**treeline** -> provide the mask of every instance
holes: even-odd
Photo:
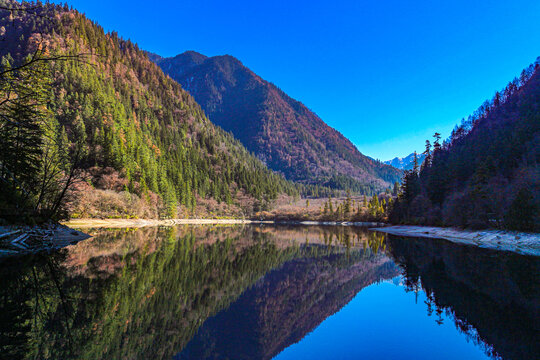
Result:
[[[348,196],[343,201],[333,201],[331,197],[325,202],[320,212],[320,220],[325,221],[341,221],[364,222],[370,222],[377,221],[381,222],[386,220],[388,211],[392,206],[394,199],[388,192],[383,194],[373,195],[369,200],[364,194],[362,201],[357,201]]]
[[[338,198],[330,196],[326,199],[322,198],[304,198],[305,204],[300,203],[278,206],[271,211],[262,211],[255,214],[255,218],[279,221],[311,221],[334,222],[386,222],[388,218],[388,212],[391,210],[396,197],[389,188],[386,191],[373,196],[353,197],[349,191],[346,195]]]
[[[503,91],[495,93],[492,99],[483,103],[481,107],[454,129],[449,139],[441,143],[440,134],[435,133],[433,145],[427,140],[425,151],[426,158],[421,167],[416,164],[412,170],[405,172],[399,197],[390,215],[390,221],[397,222],[482,228],[494,227],[537,232],[540,228],[539,212],[540,206],[540,145],[539,141],[540,117],[540,66],[538,61],[521,72],[520,76],[509,83]]]
[[[0,117],[0,160],[3,183],[10,191],[1,191],[0,209],[12,214],[15,208],[59,210],[53,195],[52,204],[45,205],[40,198],[40,186],[47,182],[55,186],[73,181],[69,175],[78,175],[92,188],[99,187],[99,180],[83,178],[89,168],[113,168],[121,180],[111,186],[133,194],[160,207],[160,216],[176,216],[178,206],[188,210],[195,208],[199,200],[212,199],[218,202],[243,206],[242,199],[253,199],[257,208],[265,208],[279,193],[293,196],[319,194],[325,197],[333,192],[322,186],[297,185],[270,171],[229,134],[212,124],[191,96],[167,76],[134,43],[121,39],[116,32],[106,34],[102,28],[79,13],[61,5],[0,0],[0,24],[2,71],[28,63],[34,55],[45,61],[39,61],[40,71],[36,71],[34,66],[26,67],[30,74],[15,70],[10,77],[1,77],[0,98],[10,98],[13,84],[20,83],[39,90],[26,97],[28,113],[19,109],[6,109],[25,121],[12,122]],[[47,164],[54,157],[54,178],[46,180]],[[32,133],[25,133],[30,126]],[[61,186],[60,195],[65,192]]]
[[[370,196],[376,194],[378,194],[381,189],[381,186],[378,182],[365,180],[366,181],[361,182],[348,175],[332,174],[324,183],[325,186],[334,189],[346,189],[355,193],[362,194]],[[384,181],[395,181],[395,176],[394,178],[390,177],[389,178],[383,177]]]

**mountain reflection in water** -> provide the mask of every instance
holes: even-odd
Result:
[[[97,229],[91,231],[93,238],[53,254],[4,260],[0,265],[0,359],[270,359],[284,350],[306,342],[334,314],[339,315],[351,300],[362,296],[362,289],[379,285],[381,281],[401,276],[407,291],[425,292],[424,316],[444,312],[455,321],[454,337],[473,339],[477,347],[490,356],[512,359],[538,358],[538,285],[539,259],[458,246],[445,242],[395,238],[352,227],[329,227],[181,226],[134,229]],[[343,331],[343,338],[357,335]],[[327,358],[322,351],[319,358]]]

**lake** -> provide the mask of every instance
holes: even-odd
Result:
[[[6,359],[392,359],[540,359],[540,258],[455,244],[442,240],[393,237],[359,228],[338,226],[187,226],[151,227],[136,229],[84,229],[94,237],[54,253],[7,259],[0,261],[0,358]]]

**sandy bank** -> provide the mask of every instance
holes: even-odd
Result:
[[[353,226],[372,227],[383,226],[386,224],[373,222],[340,222],[318,221],[287,221],[277,220],[279,221],[267,220],[263,221],[259,220],[225,219],[169,219],[165,220],[149,219],[75,219],[64,223],[64,225],[74,228],[97,228],[101,227],[108,228],[138,227],[155,226],[169,226],[189,224],[193,225],[214,224],[272,224],[295,225],[321,225],[344,226]]]
[[[473,245],[483,248],[487,248],[506,251],[510,251],[526,255],[540,256],[540,234],[526,233],[498,230],[485,230],[479,231],[450,228],[429,227],[423,226],[412,226],[404,225],[402,226],[393,226],[381,228],[375,228],[370,230],[401,236],[439,239],[443,239],[462,244]]]
[[[64,225],[75,228],[94,228],[103,227],[112,228],[135,227],[158,226],[170,226],[188,224],[196,225],[207,224],[250,224],[273,223],[269,221],[259,221],[235,219],[168,219],[164,220],[150,219],[75,219],[64,223]]]

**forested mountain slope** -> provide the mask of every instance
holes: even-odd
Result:
[[[252,210],[265,206],[280,193],[296,194],[299,188],[268,169],[229,134],[211,123],[193,97],[177,83],[163,73],[136,44],[122,39],[116,32],[107,33],[98,25],[76,11],[65,6],[0,0],[2,7],[21,9],[13,11],[0,10],[0,54],[3,70],[25,62],[28,54],[41,54],[42,58],[54,55],[75,55],[75,59],[43,62],[47,79],[38,79],[46,82],[47,119],[37,127],[45,126],[56,150],[77,148],[81,155],[77,165],[86,175],[86,181],[78,185],[81,194],[90,193],[95,187],[119,192],[125,190],[130,202],[135,198],[161,208],[160,212],[174,216],[179,203],[186,212],[195,208],[198,202],[212,202],[217,210],[220,204],[234,205],[239,209],[245,205]],[[15,138],[16,129],[2,128],[2,144],[16,153]],[[6,158],[1,160],[5,166],[15,173],[24,171],[17,168],[19,162]],[[39,148],[32,160],[43,161],[45,150]],[[44,170],[39,162],[36,176]],[[7,97],[7,85],[0,92]],[[30,189],[36,184],[22,184]],[[114,214],[115,204],[109,204]],[[132,216],[150,216],[145,213]]]
[[[529,231],[540,229],[539,210],[540,206],[540,65],[538,60],[528,67],[501,92],[496,92],[492,100],[487,101],[473,114],[454,129],[450,138],[440,145],[438,133],[433,148],[427,143],[425,160],[422,167],[406,173],[403,183],[403,191],[393,213],[393,221],[401,221],[479,227],[502,227]]]
[[[208,57],[193,51],[189,51],[172,58],[164,58],[151,54],[151,58],[159,64],[163,70],[190,92],[202,107],[211,121],[231,132],[251,151],[272,169],[281,172],[289,179],[306,183],[318,183],[341,189],[351,189],[369,194],[391,186],[401,175],[400,171],[361,154],[353,144],[340,133],[323,122],[320,118],[301,103],[291,98],[270,82],[266,81],[246,67],[237,59],[229,55]]]

